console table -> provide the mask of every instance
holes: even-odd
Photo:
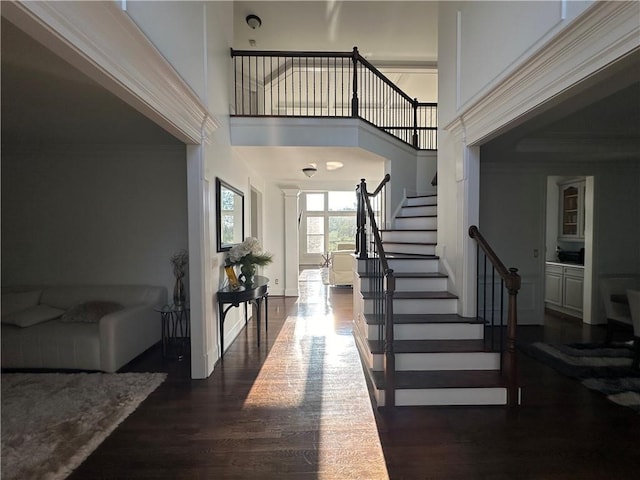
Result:
[[[248,303],[252,303],[256,305],[256,318],[257,344],[260,345],[260,327],[262,304],[263,299],[265,306],[265,331],[268,331],[268,288],[269,278],[261,276],[255,276],[253,283],[249,286],[241,285],[236,291],[229,285],[223,288],[217,292],[217,299],[219,310],[219,315],[221,359],[224,353],[224,321],[227,313],[231,307],[239,307],[240,303],[245,303],[245,325],[247,322],[246,308]]]

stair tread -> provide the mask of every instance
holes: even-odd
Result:
[[[416,257],[421,257],[425,259],[439,259],[439,256],[431,254],[415,254],[397,253],[393,253],[392,256],[389,252],[388,258],[389,256],[393,259],[400,260],[406,259],[415,260]]]
[[[478,324],[483,324],[483,322],[475,317],[463,317],[456,314],[394,314],[394,324]],[[368,324],[375,325],[383,323],[383,315],[379,314],[365,314],[365,319]]]
[[[455,299],[459,298],[456,295],[446,291],[394,291],[394,299]],[[376,296],[371,292],[362,292],[363,298],[366,299],[374,298]]]
[[[384,251],[387,256],[387,257],[394,258],[399,258],[398,255],[403,255],[409,257],[415,258],[416,257],[422,258],[423,257],[431,258],[435,255],[430,254],[418,253],[396,252],[392,251]]]
[[[399,241],[387,240],[383,240],[383,244],[389,244],[410,245],[430,246],[434,246],[438,244],[434,242],[419,242]]]
[[[434,218],[438,216],[439,215],[433,214],[429,214],[431,215],[399,215],[395,217],[396,219],[409,218]]]
[[[437,229],[428,229],[418,228],[420,229],[406,228],[401,229],[395,228],[397,229],[381,229],[378,231],[383,232],[437,232]]]
[[[493,352],[487,345],[486,347],[484,340],[396,340],[393,342],[395,354],[412,353],[480,353]],[[370,349],[373,354],[381,354],[383,351],[379,341],[375,340],[370,340],[369,345]]]
[[[457,371],[401,371],[395,372],[395,381],[397,389],[430,389],[453,388],[503,388],[507,386],[506,378],[501,374],[499,370],[461,370]],[[372,372],[376,388],[381,389],[385,389],[384,372],[378,371]]]
[[[406,198],[408,199],[412,198],[410,199],[424,198],[437,197],[437,194],[424,194],[422,195],[407,195]]]
[[[394,277],[397,278],[448,278],[448,275],[438,272],[394,272]],[[362,278],[368,278],[374,276],[366,272],[358,272],[358,275]]]

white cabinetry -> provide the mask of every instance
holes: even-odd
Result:
[[[545,270],[545,302],[562,307],[562,291],[563,287],[562,266],[553,265],[547,264]]]
[[[581,317],[583,304],[583,289],[584,269],[580,266],[569,266],[557,263],[547,263],[545,269],[545,301],[548,308],[575,316]]]

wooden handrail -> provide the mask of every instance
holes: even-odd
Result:
[[[404,92],[398,87],[366,59],[360,55],[356,47],[354,47],[354,57],[368,69],[385,83],[397,93],[415,107],[415,105],[417,102]]]
[[[518,291],[521,286],[521,281],[520,277],[517,273],[517,269],[507,269],[488,243],[484,238],[475,225],[469,226],[469,236],[477,241],[478,244],[495,267],[502,279],[503,279],[508,290],[513,290]]]
[[[304,57],[343,58],[353,58],[353,52],[340,52],[306,51],[286,51],[264,50],[238,50],[231,48],[231,57],[240,56],[281,57],[301,58]]]
[[[374,195],[369,195],[366,191],[366,184],[362,183],[365,187],[364,195],[367,208],[366,209],[369,219],[371,228],[379,259],[380,259],[385,275],[389,270],[388,263],[379,231],[373,210],[371,204],[370,197]]]
[[[390,180],[390,174],[386,174],[385,176],[376,189],[371,193],[369,195],[368,191],[367,194],[369,197],[373,197],[377,195],[382,189]],[[364,182],[365,178],[360,180]]]
[[[511,268],[507,269],[475,225],[471,225],[468,232],[470,237],[475,240],[500,276],[503,280],[509,295],[508,302],[507,325],[507,345],[506,356],[504,364],[507,381],[507,404],[511,407],[516,407],[519,403],[518,370],[517,365],[516,342],[517,318],[517,298],[518,292],[521,286],[521,278],[516,268]]]

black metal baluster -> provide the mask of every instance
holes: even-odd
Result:
[[[500,367],[501,373],[503,366],[503,361],[502,361],[504,350],[503,342],[504,316],[504,289],[505,291],[504,283],[504,279],[501,278],[501,290],[500,313]]]
[[[485,327],[487,324],[487,317],[486,312],[487,304],[486,297],[487,291],[486,280],[487,276],[486,269],[487,258],[485,254],[483,257],[484,261],[483,278],[483,320]]]
[[[491,325],[492,323],[491,346],[492,350],[495,351],[494,339],[495,335],[495,268],[496,267],[492,266],[492,273],[491,277],[492,281],[491,290]]]

